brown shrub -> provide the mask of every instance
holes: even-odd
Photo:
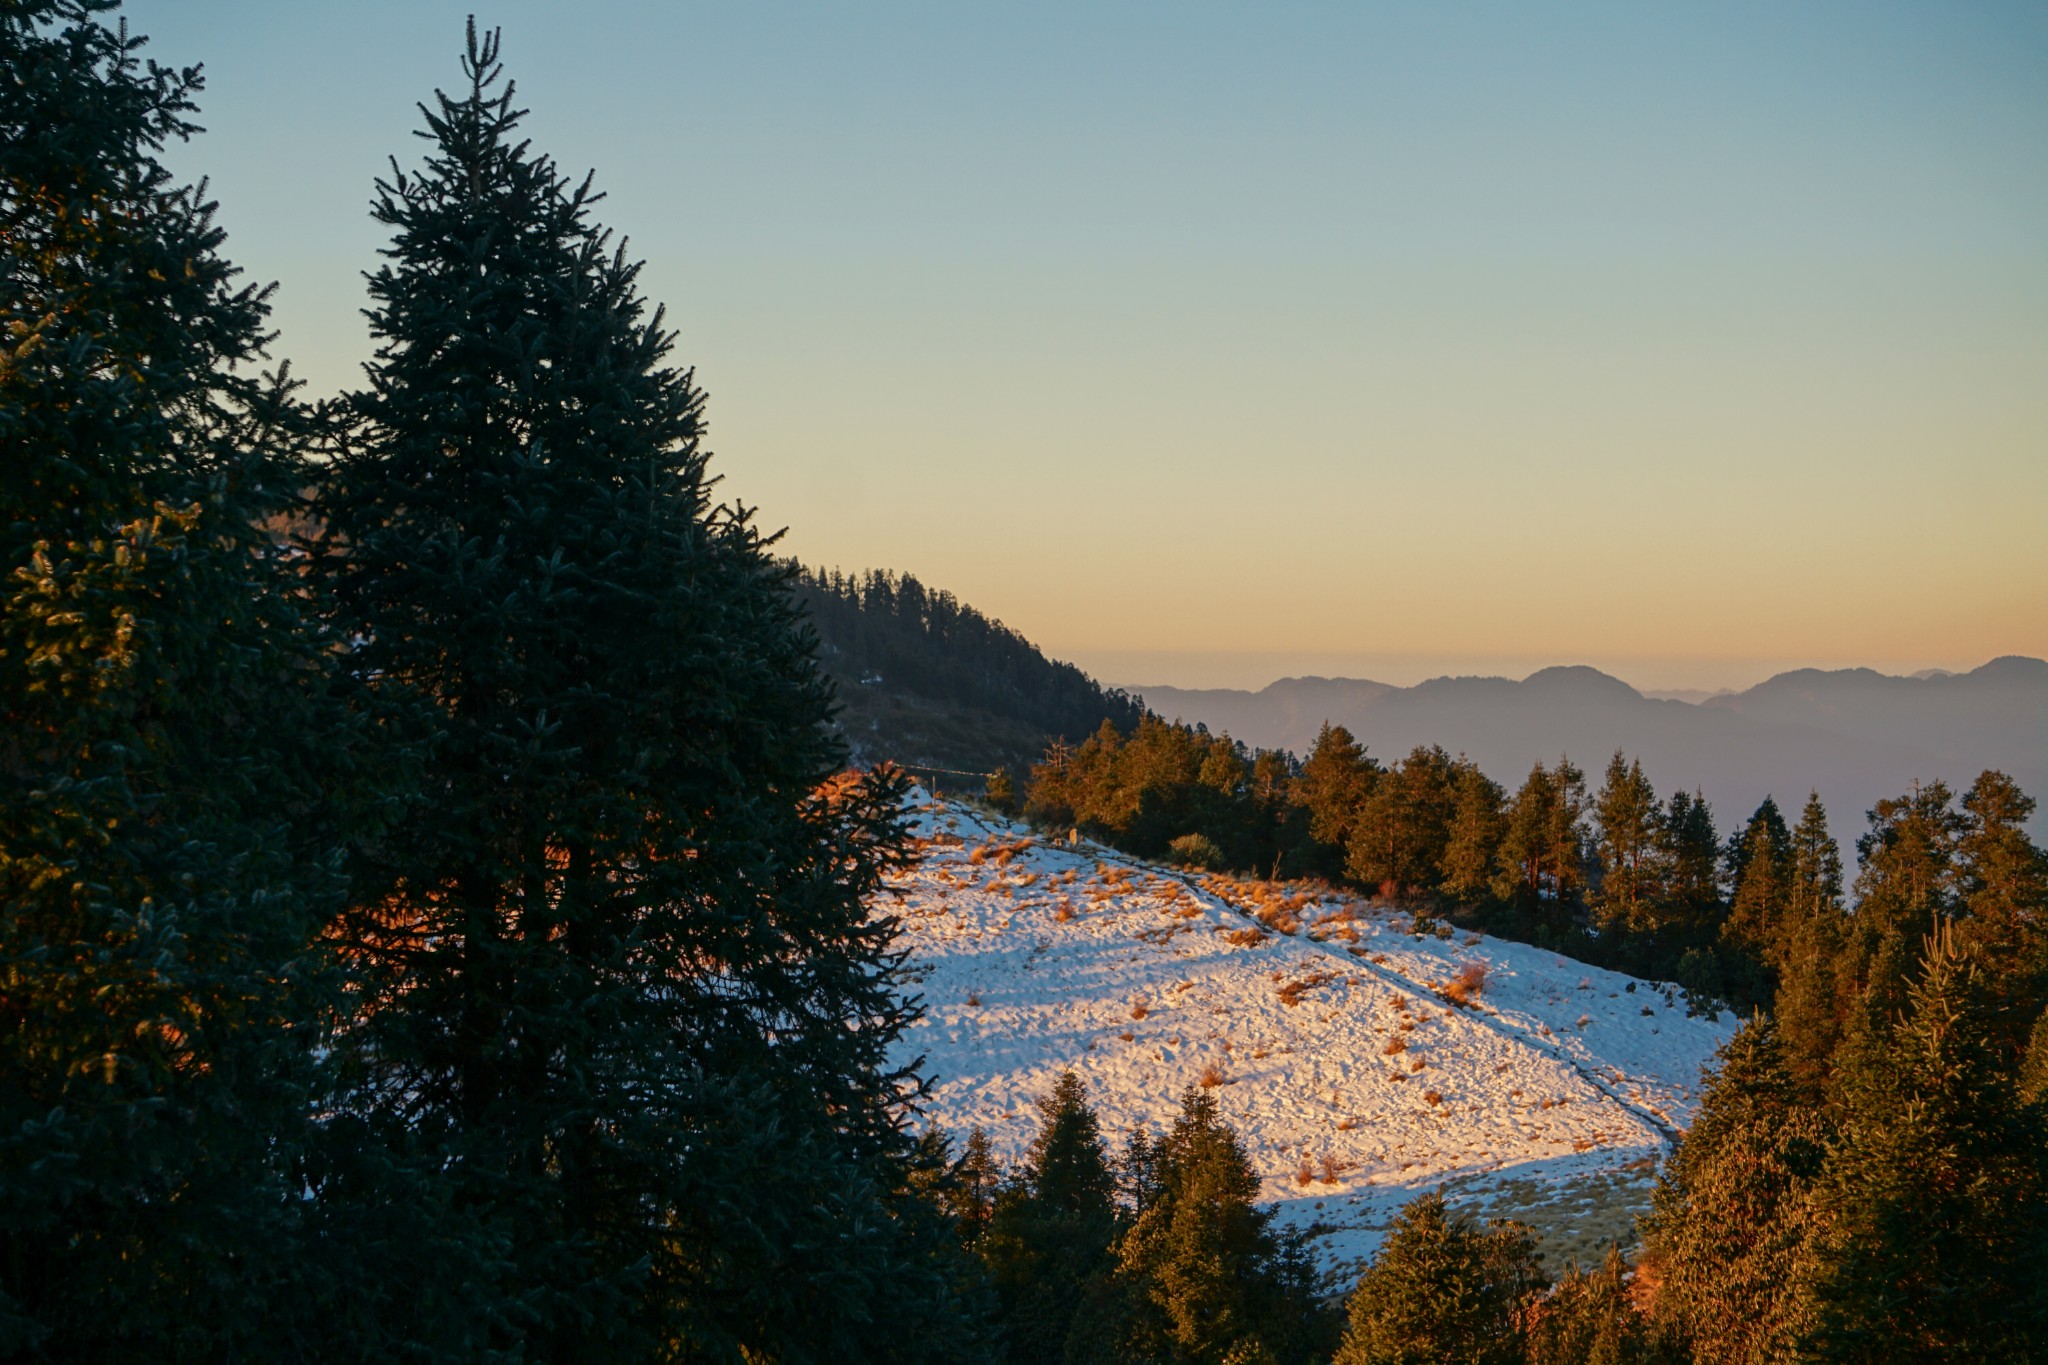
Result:
[[[1265,942],[1268,935],[1259,929],[1247,927],[1242,929],[1223,930],[1222,934],[1226,941],[1236,946],[1245,947],[1253,946]]]
[[[1134,1040],[1134,1032],[1127,1030],[1118,1035],[1120,1039],[1125,1042],[1130,1042]]]
[[[1149,1008],[1143,1000],[1134,1003],[1131,1009],[1131,1018],[1135,1020],[1143,1020],[1149,1012]]]
[[[1456,976],[1440,990],[1444,998],[1461,1007],[1469,1007],[1472,1001],[1483,992],[1487,979],[1488,970],[1485,963],[1471,961],[1463,964]]]
[[[1382,1050],[1383,1055],[1393,1055],[1398,1054],[1406,1050],[1407,1042],[1405,1038],[1397,1034],[1387,1040]]]
[[[981,1004],[981,1000],[978,993],[970,993],[966,998],[966,1005],[972,1008],[978,1008]]]
[[[1353,1117],[1347,1116],[1336,1125],[1338,1131],[1353,1131],[1357,1126],[1357,1120]]]
[[[1433,1106],[1441,1105],[1443,1098],[1440,1092],[1431,1090],[1424,1093],[1424,1098],[1425,1102]]]
[[[1065,923],[1073,919],[1077,912],[1071,902],[1063,899],[1055,909],[1055,918],[1057,922]]]
[[[1356,1167],[1356,1163],[1338,1160],[1326,1154],[1321,1160],[1321,1179],[1323,1184],[1336,1184],[1344,1173]]]
[[[1221,1067],[1217,1064],[1212,1062],[1204,1066],[1198,1078],[1199,1085],[1206,1089],[1212,1089],[1226,1084],[1226,1077]]]
[[[1296,1184],[1305,1187],[1313,1183],[1315,1176],[1315,1168],[1308,1156],[1304,1153],[1300,1159],[1296,1175]]]

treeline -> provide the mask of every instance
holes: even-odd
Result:
[[[265,362],[266,291],[238,284],[208,202],[158,160],[191,126],[198,74],[152,66],[103,0],[25,0],[0,8],[0,559],[0,1359],[30,1361],[971,1361],[983,1336],[943,1215],[915,1186],[914,1078],[886,1061],[907,1017],[888,922],[868,904],[903,849],[899,776],[850,776],[792,578],[741,510],[711,502],[701,395],[636,286],[638,268],[590,217],[595,195],[527,144],[491,39],[471,38],[460,88],[425,108],[425,164],[379,183],[371,211],[390,236],[368,292],[375,351],[363,388],[313,410]]]
[[[1050,660],[1025,637],[957,600],[950,592],[926,588],[915,576],[873,570],[851,575],[797,567],[796,588],[821,639],[821,661],[837,682],[843,698],[857,697],[859,689],[876,688],[975,710],[1030,728],[1039,738],[1089,735],[1105,720],[1128,729],[1144,714],[1141,703],[1120,690],[1103,688],[1074,665]]]
[[[1436,918],[1553,948],[1621,971],[1679,982],[1702,1003],[1720,1001],[1745,1011],[1781,1002],[1806,1034],[1828,1042],[1873,962],[1949,920],[1984,951],[2003,998],[2022,1011],[2048,988],[2039,918],[2041,853],[2024,832],[2034,802],[2001,773],[1986,771],[1960,799],[1939,782],[1879,803],[1857,843],[1858,876],[1850,884],[1823,805],[1811,795],[1792,823],[1771,797],[1724,836],[1698,792],[1660,796],[1638,761],[1614,754],[1596,789],[1570,759],[1536,765],[1512,793],[1464,758],[1427,745],[1388,765],[1367,754],[1343,727],[1325,726],[1305,760],[1280,751],[1249,752],[1228,737],[1147,716],[1127,732],[1106,724],[1079,746],[1055,745],[1034,769],[1019,803],[1028,817],[1053,828],[1071,827],[1135,854],[1266,876],[1315,876],[1354,886],[1410,908],[1424,924]]]

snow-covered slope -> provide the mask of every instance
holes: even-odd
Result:
[[[1018,1160],[1036,1130],[1035,1102],[1069,1066],[1086,1080],[1107,1134],[1118,1146],[1133,1128],[1165,1129],[1187,1084],[1209,1084],[1263,1176],[1263,1195],[1289,1224],[1325,1226],[1315,1241],[1325,1267],[1341,1277],[1377,1246],[1389,1217],[1405,1200],[1440,1185],[1487,1212],[1532,1222],[1553,1262],[1623,1240],[1673,1136],[1692,1121],[1701,1068],[1733,1031],[1734,1020],[1689,1017],[1674,990],[1584,965],[1538,948],[1475,935],[1415,936],[1406,916],[1320,887],[1249,883],[1155,867],[1090,844],[1048,843],[969,806],[917,794],[913,814],[923,856],[891,884],[913,975],[928,1011],[901,1043],[931,1080],[929,1115],[957,1136],[979,1124],[1004,1160]]]

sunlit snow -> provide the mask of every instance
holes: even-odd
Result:
[[[1036,1129],[1035,1102],[1069,1066],[1083,1078],[1114,1150],[1136,1126],[1159,1132],[1173,1121],[1184,1086],[1207,1081],[1263,1178],[1262,1196],[1290,1226],[1322,1225],[1314,1244],[1325,1269],[1341,1278],[1377,1246],[1390,1215],[1414,1195],[1445,1185],[1455,1200],[1535,1224],[1551,1261],[1592,1258],[1607,1240],[1627,1240],[1660,1160],[1695,1112],[1701,1068],[1735,1029],[1734,1019],[1690,1017],[1676,989],[1604,971],[1535,947],[1476,935],[1416,936],[1408,915],[1317,884],[1260,884],[1159,867],[1080,841],[1051,841],[969,805],[918,794],[912,800],[920,860],[892,881],[887,908],[901,917],[909,971],[927,1011],[900,1044],[931,1081],[926,1113],[959,1139],[978,1124],[1006,1162],[1020,1158]],[[1455,982],[1484,970],[1484,984],[1457,1005]]]

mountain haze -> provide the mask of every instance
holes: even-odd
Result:
[[[1566,754],[1594,774],[1616,748],[1638,756],[1659,788],[1703,790],[1724,830],[1771,794],[1784,806],[1816,788],[1827,803],[1837,836],[1853,839],[1874,802],[1939,778],[1960,790],[1985,768],[2001,768],[2036,798],[2048,793],[2048,661],[2009,655],[1962,674],[1906,678],[1868,670],[1796,670],[1741,691],[1694,702],[1649,698],[1623,682],[1587,666],[1548,668],[1522,679],[1445,676],[1403,689],[1363,679],[1283,678],[1261,690],[1133,688],[1158,714],[1222,731],[1251,746],[1307,752],[1323,722],[1344,725],[1383,762],[1430,743],[1467,755],[1498,780],[1512,783],[1537,762]],[[2048,828],[2048,818],[2038,811],[2031,827],[2038,838]]]

